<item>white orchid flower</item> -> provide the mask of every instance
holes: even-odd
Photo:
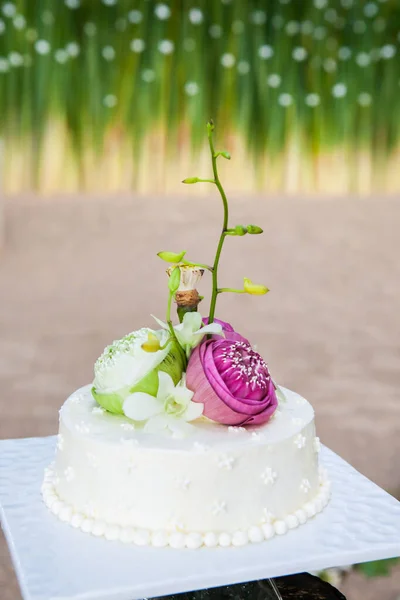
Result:
[[[222,325],[214,322],[207,325],[202,325],[202,316],[197,312],[188,312],[184,315],[182,323],[174,327],[175,332],[178,340],[181,345],[185,350],[188,358],[192,349],[199,345],[205,335],[210,334],[214,334],[223,335]],[[163,329],[168,330],[168,325],[157,318],[152,316]]]
[[[152,396],[143,392],[136,392],[127,397],[123,405],[123,409],[126,416],[135,421],[145,421],[144,432],[155,433],[166,429],[171,431],[174,437],[183,437],[191,431],[192,427],[188,422],[197,419],[202,415],[204,404],[192,402],[193,392],[186,387],[185,375],[175,387],[173,380],[166,372],[158,371],[159,385],[157,397]]]

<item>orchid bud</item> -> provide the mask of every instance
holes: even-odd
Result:
[[[179,287],[180,283],[180,269],[179,267],[175,267],[172,271],[169,278],[168,285],[169,289],[172,294],[175,294]]]
[[[207,127],[208,131],[214,131],[215,125],[214,127],[214,123],[212,119],[210,119],[207,124]]]
[[[190,178],[185,178],[182,182],[182,183],[187,184],[194,184],[200,181],[198,177],[188,177]]]
[[[244,278],[244,291],[249,294],[254,295],[263,295],[267,293],[269,291],[268,288],[263,285],[255,284],[249,279],[248,278]]]
[[[254,225],[248,225],[247,228],[247,232],[250,234],[259,234],[263,233],[263,229],[261,227]]]
[[[166,262],[173,263],[179,263],[185,255],[187,251],[183,251],[179,253],[175,253],[166,251],[162,251],[157,254],[157,256]]]
[[[227,229],[225,232],[226,235],[237,236],[243,236],[247,233],[247,229],[245,226],[241,225],[238,225],[234,227],[236,228],[231,229]]]
[[[225,151],[219,151],[215,153],[215,157],[221,156],[228,160],[232,159],[231,158],[231,156],[229,152]]]
[[[144,351],[152,353],[155,352],[159,351],[161,348],[160,342],[157,336],[151,332],[149,332],[147,341],[142,344],[141,347]]]
[[[247,233],[247,229],[245,226],[241,225],[237,225],[234,229],[235,235],[239,236],[243,236]]]

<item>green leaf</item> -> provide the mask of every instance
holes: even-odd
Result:
[[[355,568],[369,578],[373,577],[382,576],[388,576],[392,568],[399,562],[400,558],[390,558],[390,559],[374,561],[364,563],[356,565]]]
[[[254,225],[248,225],[247,228],[247,232],[250,234],[259,234],[263,233],[263,229],[261,227]]]
[[[170,263],[178,263],[182,260],[186,253],[186,251],[183,251],[179,253],[175,253],[167,251],[162,251],[156,255],[164,261]]]
[[[173,295],[178,289],[180,284],[180,269],[179,267],[175,267],[172,271],[172,272],[169,278],[168,285],[170,291]]]
[[[187,184],[194,184],[200,181],[198,177],[190,177],[183,180],[182,183]]]
[[[177,342],[172,341],[170,351],[166,357],[156,370],[162,371],[170,375],[176,386],[181,379],[184,365],[183,366],[182,355]]]
[[[129,393],[131,394],[135,392],[143,392],[153,396],[157,395],[159,384],[158,379],[158,375],[157,373],[158,369],[156,368],[151,371],[145,376],[134,386],[130,388]]]
[[[93,386],[91,391],[93,396],[97,403],[110,413],[117,414],[123,414],[123,404],[124,400],[122,396],[117,393],[108,394],[104,394],[98,393]]]

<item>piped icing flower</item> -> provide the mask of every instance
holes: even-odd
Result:
[[[265,362],[259,354],[245,341],[237,341],[220,338],[214,338],[205,341],[193,351],[189,361],[186,378],[188,387],[194,392],[193,401],[204,404],[203,414],[210,419],[226,425],[252,425],[266,423],[272,416],[278,404],[274,385]]]
[[[176,386],[168,374],[160,371],[158,374],[159,384],[156,397],[143,392],[135,392],[126,398],[123,405],[124,414],[133,421],[145,422],[144,431],[148,433],[154,433],[167,429],[176,437],[182,437],[191,432],[192,426],[188,423],[198,418],[203,414],[203,404],[192,402],[193,392],[186,387],[185,377],[184,376]]]

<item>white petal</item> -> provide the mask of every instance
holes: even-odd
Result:
[[[126,416],[133,420],[140,421],[146,420],[158,414],[162,411],[162,403],[156,398],[143,392],[135,392],[126,398],[123,405],[123,410]]]
[[[178,384],[178,386],[174,389],[173,396],[176,402],[181,405],[184,406],[188,405],[192,398],[194,394],[194,392],[185,387]]]
[[[188,435],[194,431],[194,427],[185,421],[171,416],[168,420],[168,427],[172,432],[174,438],[180,438],[184,437]]]
[[[183,321],[184,328],[188,328],[192,332],[197,331],[195,330],[201,329],[200,328],[202,324],[202,316],[197,312],[189,312],[184,314]]]
[[[167,330],[169,329],[168,325],[156,317],[157,316],[151,315],[153,319],[157,322],[160,327],[163,327],[161,328]]]
[[[194,420],[198,418],[202,415],[204,407],[203,403],[192,402],[191,401],[186,410],[183,414],[181,418],[185,420],[186,421],[190,421]]]
[[[163,414],[161,414],[153,417],[148,420],[143,429],[144,433],[156,433],[163,430],[168,426],[169,420],[167,416]]]
[[[175,388],[174,383],[170,375],[160,370],[158,374],[159,382],[159,388],[157,396],[158,400],[162,400],[169,395],[174,393]]]
[[[210,334],[222,334],[222,327],[220,324],[216,323],[212,323],[204,326],[200,329],[199,330],[194,332],[195,336],[197,334],[203,334],[201,335]]]

